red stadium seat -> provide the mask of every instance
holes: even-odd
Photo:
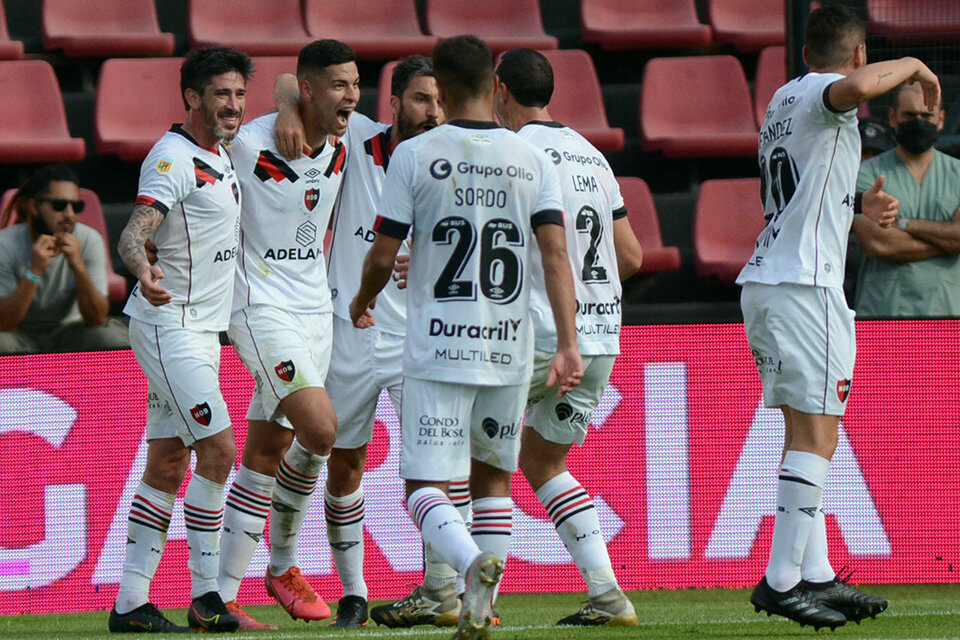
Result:
[[[48,162],[59,161],[77,161],[85,158],[85,144],[83,139],[70,137],[62,96],[53,69],[49,63],[40,60],[0,61],[0,163]]]
[[[69,57],[153,56],[172,55],[175,43],[173,34],[160,31],[154,0],[44,0],[42,14],[43,45],[46,50],[61,49]]]
[[[113,302],[121,302],[126,298],[127,286],[125,279],[114,271],[111,258],[110,244],[105,217],[100,200],[96,193],[88,189],[80,188],[80,198],[87,202],[83,213],[78,217],[78,221],[94,229],[103,237],[107,257],[106,266],[108,285],[108,297]],[[0,212],[4,211],[18,189],[7,189],[0,198]],[[11,215],[4,226],[9,226],[15,223],[15,215]]]
[[[760,178],[708,180],[702,183],[696,209],[693,236],[696,275],[702,278],[714,278],[724,283],[733,283],[742,268],[752,255],[757,237],[765,225],[760,197]]]
[[[710,22],[713,28],[714,40],[716,44],[728,44],[742,52],[756,52],[768,46],[783,45],[785,41],[785,10],[783,0],[709,0],[708,12]]]
[[[694,0],[581,0],[581,32],[583,41],[597,43],[605,50],[640,49],[699,48],[710,46],[712,39],[710,26],[699,23]]]
[[[24,47],[23,43],[17,40],[11,40],[9,34],[7,24],[5,10],[0,2],[0,60],[21,60],[24,56]]]
[[[868,33],[886,36],[887,40],[920,42],[933,41],[960,41],[960,4],[955,0],[927,0],[920,2],[913,0],[867,0],[866,4]]]
[[[273,89],[276,77],[283,73],[296,74],[297,64],[297,56],[281,56],[279,57],[255,57],[253,61],[255,66],[255,72],[246,85],[245,123],[275,109],[273,97]]]
[[[360,59],[380,60],[397,58],[416,53],[428,55],[436,41],[437,37],[424,35],[419,28],[414,0],[382,0],[376,3],[365,0],[305,0],[305,22],[308,33],[315,38],[335,38],[350,45]]]
[[[495,54],[510,49],[524,47],[535,49],[557,49],[558,40],[544,32],[538,0],[485,0],[481,2],[466,2],[462,0],[427,0],[426,9],[426,30],[434,36],[445,37],[471,33],[483,39]]]
[[[218,0],[190,0],[188,15],[188,29],[191,49],[213,46],[229,46],[245,52],[252,56],[286,56],[297,55],[302,47],[312,41],[304,28],[299,0],[231,0],[228,4]]]
[[[179,92],[179,70],[183,60],[179,58],[123,59],[115,58],[105,61],[101,68],[94,118],[94,135],[98,152],[102,154],[115,154],[124,160],[135,161],[142,160],[156,141],[176,122],[184,122],[185,108]],[[141,100],[131,103],[130,96],[149,96],[149,100]]]
[[[392,74],[397,62],[395,61],[390,61],[383,66],[380,73],[377,92],[377,103],[376,120],[382,123],[388,124],[392,124],[392,110],[390,102],[392,79]]]
[[[766,110],[772,97],[776,90],[787,82],[786,49],[782,46],[763,48],[758,57],[754,86],[754,98],[755,116],[758,127],[762,125]]]
[[[643,148],[647,151],[660,151],[670,158],[715,157],[745,157],[756,155],[758,129],[754,119],[753,105],[743,68],[735,57],[724,55],[698,57],[656,58],[650,60],[645,68],[640,103],[640,125]]]
[[[639,274],[678,270],[681,263],[679,249],[672,246],[664,247],[658,217],[649,187],[644,180],[634,177],[617,177],[623,199],[628,211],[628,216],[631,226],[643,249],[643,260]]]

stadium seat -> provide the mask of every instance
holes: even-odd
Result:
[[[304,17],[307,31],[313,38],[336,38],[349,44],[360,59],[384,60],[397,58],[416,53],[428,55],[436,41],[437,37],[424,35],[419,27],[414,0],[382,0],[376,3],[365,0],[305,0]]]
[[[302,47],[313,40],[307,33],[303,24],[300,0],[231,0],[228,4],[218,0],[190,0],[188,12],[188,30],[191,49],[213,46],[230,46],[254,56],[288,56],[297,55]]]
[[[741,52],[756,52],[768,46],[783,45],[785,41],[785,12],[783,0],[709,0],[708,9],[709,20],[712,26],[715,44],[729,44]]]
[[[535,0],[485,0],[481,2],[466,2],[462,0],[426,0],[426,26],[429,33],[440,38],[469,33],[475,34],[486,42],[494,54],[515,48],[525,47],[535,49],[557,49],[558,40],[544,32],[539,3]]]
[[[40,60],[0,61],[0,164],[66,161],[77,161],[85,158],[85,144],[83,139],[70,137],[63,100],[53,69],[48,62]]]
[[[913,0],[867,0],[866,7],[868,33],[885,36],[888,41],[915,42],[938,41],[960,41],[960,4],[955,0],[927,0],[920,2]]]
[[[679,249],[676,247],[663,245],[659,222],[653,199],[649,187],[644,180],[634,177],[617,177],[623,199],[628,211],[628,216],[631,226],[643,249],[643,261],[639,273],[644,274],[677,270],[681,263]]]
[[[659,151],[670,158],[745,157],[756,155],[758,129],[754,119],[754,109],[743,68],[736,58],[726,55],[696,57],[654,58],[648,62],[644,72],[640,104],[640,123],[642,144],[644,151]]]
[[[88,189],[80,188],[80,198],[87,202],[83,213],[78,216],[78,221],[96,230],[103,238],[107,256],[106,265],[108,284],[108,296],[111,302],[121,302],[126,298],[127,284],[123,277],[115,273],[112,264],[109,238],[105,218],[100,200],[96,193]],[[0,212],[4,212],[18,189],[7,189],[0,198]],[[11,215],[5,222],[5,226],[9,226],[15,223],[15,216]]]
[[[724,283],[733,283],[744,265],[750,258],[755,247],[756,240],[765,225],[760,197],[760,178],[740,179],[707,180],[702,183],[697,202],[693,234],[695,269],[698,276],[707,279],[714,278]]]
[[[46,50],[60,49],[69,57],[158,56],[171,55],[174,51],[175,41],[172,33],[161,33],[154,0],[43,0],[42,27],[43,45]]]
[[[759,54],[756,69],[754,87],[754,102],[756,122],[759,128],[762,124],[766,110],[773,95],[779,87],[787,82],[786,49],[782,46],[765,47]]]
[[[24,47],[23,43],[17,40],[11,40],[9,34],[7,24],[5,10],[0,2],[0,60],[21,60],[24,56]]]
[[[255,72],[246,85],[246,99],[244,123],[276,109],[273,98],[273,88],[276,77],[283,73],[296,74],[297,64],[297,56],[280,56],[278,57],[255,57],[253,61],[255,66]]]
[[[141,161],[156,141],[175,123],[185,120],[185,110],[179,91],[179,68],[183,61],[179,58],[115,59],[106,60],[101,68],[94,117],[94,136],[98,152],[102,154],[115,154],[125,161]],[[129,96],[149,96],[150,100],[138,100],[132,103]]]
[[[392,74],[397,62],[392,61],[387,63],[382,67],[378,83],[377,96],[377,107],[375,119],[381,123],[392,124],[392,110],[390,104],[392,78]]]
[[[710,26],[699,23],[694,0],[581,0],[581,33],[583,41],[595,43],[607,50],[640,49],[703,48],[711,45],[712,37]]]

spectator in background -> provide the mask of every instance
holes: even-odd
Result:
[[[960,216],[960,161],[935,149],[934,145],[944,122],[944,112],[939,104],[932,110],[924,106],[923,95],[918,85],[902,85],[895,91],[889,118],[896,135],[897,147],[864,163],[860,168],[857,191],[864,191],[882,174],[885,178],[885,191],[899,199],[899,214],[896,227],[882,228],[861,216],[854,219],[853,228],[863,248],[855,299],[856,314],[861,318],[876,317],[960,316]]]
[[[16,214],[17,223],[0,231],[0,353],[25,354],[49,351],[80,351],[130,347],[126,326],[118,320],[108,317],[109,305],[107,294],[106,248],[103,237],[95,230],[77,221],[86,204],[81,198],[76,174],[65,165],[52,165],[36,171],[19,189],[2,215],[4,222]]]
[[[894,142],[890,126],[880,118],[872,117],[860,118],[858,126],[861,140],[861,163],[893,148]]]

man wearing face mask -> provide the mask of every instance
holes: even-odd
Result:
[[[933,111],[924,106],[922,93],[917,85],[902,85],[894,91],[889,117],[897,142],[896,147],[861,164],[856,191],[865,191],[881,174],[886,178],[883,190],[899,199],[899,213],[896,225],[885,229],[860,216],[854,219],[853,229],[862,245],[864,254],[857,284],[855,306],[858,317],[960,317],[960,165],[960,161],[933,148],[944,121],[944,112],[939,105]]]

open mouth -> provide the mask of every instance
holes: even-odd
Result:
[[[235,128],[239,126],[241,122],[241,114],[234,112],[224,113],[220,115],[220,120],[225,127],[230,128]]]
[[[336,110],[336,112],[338,123],[341,127],[346,127],[348,123],[350,117],[354,110],[354,107],[347,107]]]
[[[422,124],[420,128],[424,131],[428,131],[434,128],[439,125],[434,121],[427,121]]]

